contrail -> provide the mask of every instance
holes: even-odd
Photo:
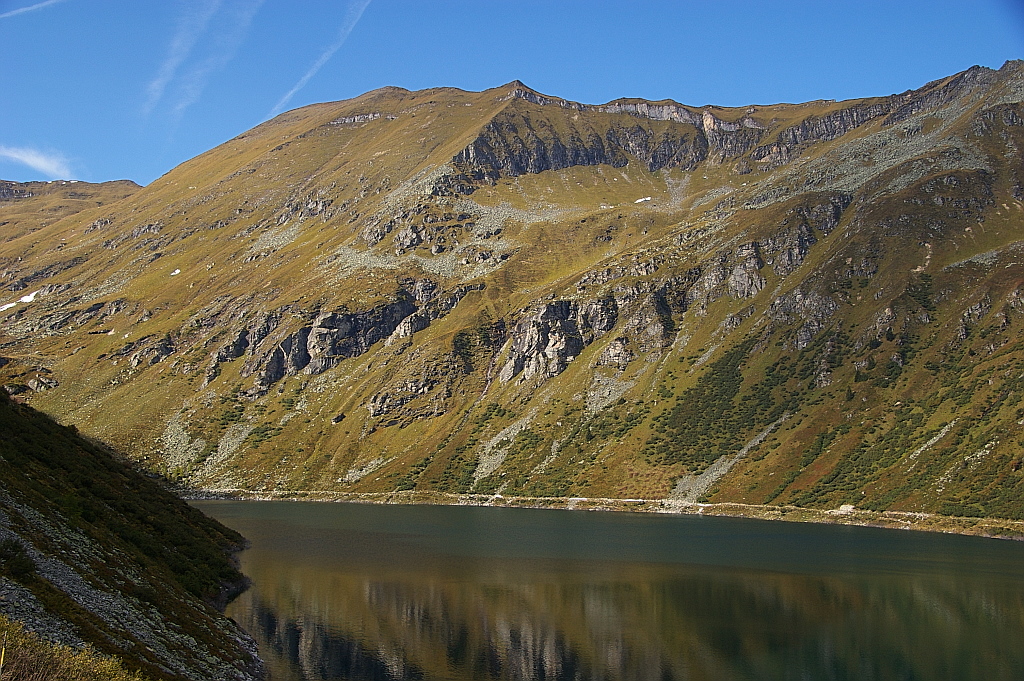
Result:
[[[70,179],[73,175],[66,160],[61,156],[53,154],[47,154],[31,148],[12,147],[0,146],[0,158],[5,158],[25,165],[53,179]]]
[[[180,80],[180,95],[173,109],[175,115],[180,116],[186,108],[198,101],[212,74],[226,66],[234,57],[248,33],[250,25],[265,0],[251,0],[247,2],[235,3],[233,7],[229,7],[230,16],[223,21],[230,27],[221,33],[211,54],[204,60],[182,76]]]
[[[44,8],[64,1],[65,0],[46,0],[42,2],[36,4],[13,10],[0,14],[0,19],[3,19],[29,12]]]
[[[169,49],[169,53],[162,63],[155,78],[147,85],[148,97],[143,109],[146,114],[150,113],[162,96],[167,86],[175,76],[178,69],[191,53],[198,40],[206,30],[211,19],[222,3],[222,0],[205,3],[202,11],[192,14],[187,14],[182,17]]]
[[[268,118],[275,116],[282,111],[294,95],[306,85],[343,45],[368,6],[372,0],[356,0],[350,7],[345,19],[340,29],[338,39],[326,49],[297,83],[288,91],[268,114]]]

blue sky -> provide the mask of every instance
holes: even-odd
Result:
[[[739,105],[862,97],[900,92],[978,64],[998,68],[1007,59],[1024,58],[1024,0],[732,0],[726,3],[706,0],[333,0],[0,0],[0,180],[74,179],[97,181],[127,178],[144,185],[192,157],[285,110],[316,102],[345,99],[388,84],[414,89],[445,85],[478,91],[517,79],[542,92],[592,104],[621,97],[668,98],[687,104]]]

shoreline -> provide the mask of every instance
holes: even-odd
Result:
[[[1017,541],[1024,541],[1024,521],[1004,519],[949,516],[919,512],[891,511],[873,511],[848,507],[827,510],[788,506],[757,505],[736,503],[698,503],[667,499],[627,499],[571,497],[518,497],[495,494],[465,494],[407,491],[398,492],[362,493],[321,490],[306,491],[294,490],[260,491],[237,489],[201,490],[177,487],[173,491],[187,501],[198,500],[304,501],[417,505],[474,506],[590,511],[609,511],[679,515],[707,515],[781,521],[848,525],[956,534]]]

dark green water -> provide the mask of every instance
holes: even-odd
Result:
[[[255,637],[276,681],[296,679],[599,679],[970,680],[1024,680],[1024,543],[886,530],[721,518],[487,508],[215,501],[195,505],[250,538],[253,547],[240,556],[254,587],[229,606],[228,613]]]

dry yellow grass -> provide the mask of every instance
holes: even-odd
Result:
[[[25,629],[21,623],[0,616],[0,628],[3,632],[4,647],[0,657],[0,678],[4,681],[144,681],[148,678],[136,672],[130,671],[118,659],[101,655],[88,648],[78,649],[69,646],[47,642]]]

